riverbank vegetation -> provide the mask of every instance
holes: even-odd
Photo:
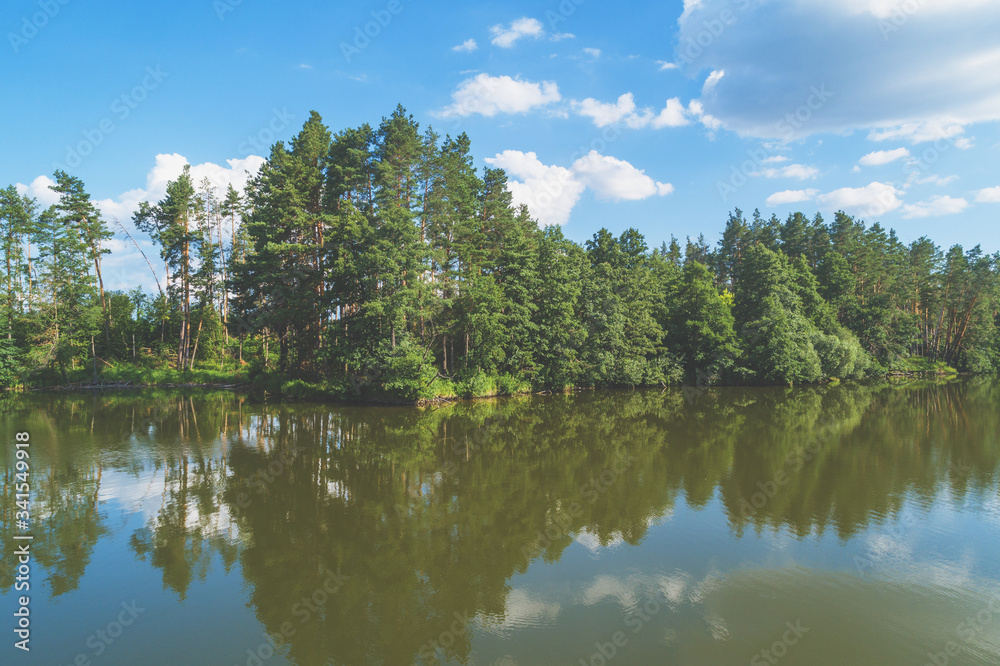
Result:
[[[995,372],[1000,366],[998,256],[956,246],[944,251],[926,237],[904,245],[893,232],[839,212],[829,221],[796,213],[783,220],[734,210],[714,247],[702,236],[651,248],[636,228],[614,235],[603,229],[582,245],[569,241],[558,227],[540,228],[525,206],[514,207],[502,169],[475,170],[468,136],[440,136],[398,108],[378,124],[331,132],[315,111],[290,143],[278,142],[245,191],[218,192],[208,180],[195,184],[188,168],[168,186],[163,200],[142,204],[131,222],[159,247],[159,257],[145,257],[159,289],[154,293],[105,289],[104,259],[115,230],[95,206],[79,178],[57,170],[54,176],[59,202],[44,211],[12,186],[0,191],[3,299],[0,303],[0,386],[43,386],[76,382],[178,383],[213,377],[222,383],[249,382],[293,396],[407,400],[501,394],[571,387],[806,383],[903,371]]]

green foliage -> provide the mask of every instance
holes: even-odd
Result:
[[[740,354],[730,302],[716,291],[707,268],[699,262],[690,262],[683,268],[683,275],[670,318],[669,348],[680,356],[685,378],[689,381],[704,384],[714,383],[728,376]]]
[[[0,390],[5,390],[16,387],[19,383],[19,377],[22,371],[21,364],[21,353],[13,341],[5,338],[0,338]]]
[[[378,123],[331,132],[314,111],[291,141],[276,143],[244,192],[192,183],[190,166],[168,185],[162,201],[141,204],[132,221],[160,247],[165,288],[157,295],[104,290],[100,267],[110,234],[79,179],[57,171],[58,204],[45,211],[10,187],[0,190],[0,244],[5,298],[0,298],[0,336],[9,339],[2,374],[4,384],[108,381],[185,383],[200,372],[221,382],[250,378],[268,391],[305,399],[334,398],[413,402],[438,397],[495,395],[583,386],[659,386],[684,382],[788,384],[884,375],[902,359],[917,358],[970,373],[1000,369],[1000,257],[956,246],[944,251],[925,237],[905,246],[893,232],[838,212],[831,222],[796,212],[784,219],[732,212],[715,247],[702,235],[652,250],[638,229],[600,230],[582,245],[567,239],[559,227],[540,228],[525,206],[515,207],[505,172],[499,169],[477,170],[469,136],[441,136],[398,106]]]

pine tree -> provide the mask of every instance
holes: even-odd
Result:
[[[105,343],[110,343],[109,320],[102,273],[101,257],[111,251],[103,244],[114,235],[107,227],[99,212],[84,189],[84,184],[79,178],[69,175],[62,171],[55,171],[56,185],[51,188],[61,196],[56,206],[56,210],[64,224],[75,226],[79,231],[80,239],[86,248],[89,260],[93,263],[97,280],[103,316],[103,324]]]

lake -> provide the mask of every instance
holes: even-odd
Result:
[[[454,403],[425,408],[284,404],[225,391],[23,395],[0,401],[4,464],[0,585],[6,614],[16,611],[20,595],[30,594],[30,654],[16,649],[10,628],[0,652],[4,664],[464,664],[813,664],[999,664],[1000,644],[1000,380],[969,377],[948,383],[913,382],[902,386],[845,384],[800,388],[741,388],[604,391]],[[17,431],[30,433],[31,592],[15,591],[16,566],[15,437]]]

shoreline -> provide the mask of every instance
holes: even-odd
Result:
[[[277,390],[269,390],[267,386],[249,381],[219,382],[112,382],[102,383],[82,382],[40,387],[30,386],[10,390],[6,393],[63,393],[105,391],[114,392],[155,389],[193,389],[216,390],[263,394],[294,402],[335,403],[368,406],[427,406],[455,402],[520,396],[565,394],[585,391],[606,390],[696,389],[701,391],[719,388],[796,388],[813,387],[841,383],[841,379],[831,378],[824,381],[790,386],[779,384],[748,384],[722,383],[709,386],[697,386],[693,384],[680,384],[640,386],[570,387],[560,391],[546,390],[537,391],[531,390],[512,393],[498,393],[470,396],[455,395],[413,399],[367,396],[346,396],[329,393],[317,387],[312,395],[293,395]],[[874,381],[913,380],[970,376],[970,373],[951,372],[940,370],[926,371],[897,370],[888,372],[880,378],[859,381]]]

